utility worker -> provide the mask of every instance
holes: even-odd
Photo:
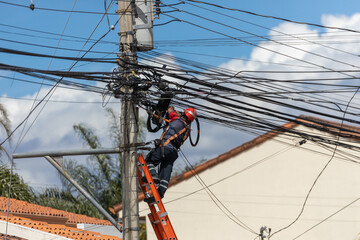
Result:
[[[173,165],[175,161],[178,157],[178,152],[181,146],[187,138],[189,133],[189,126],[193,120],[197,117],[197,114],[193,108],[187,108],[179,117],[171,122],[167,128],[163,133],[160,139],[155,139],[155,148],[151,150],[145,159],[149,170],[153,178],[155,184],[159,184],[158,191],[161,198],[163,198],[168,186],[171,176]],[[153,196],[144,200],[145,202],[149,203],[156,202]],[[148,182],[144,176],[142,179],[143,182]],[[156,167],[160,165],[158,174],[156,168]]]

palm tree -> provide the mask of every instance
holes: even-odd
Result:
[[[121,160],[121,154],[100,154],[88,157],[86,165],[80,165],[75,161],[70,159],[63,161],[63,167],[66,172],[101,204],[103,208],[113,215],[109,209],[122,201]],[[53,188],[46,189],[43,193],[37,195],[37,203],[41,205],[55,208],[98,218],[103,218],[99,211],[72,186],[66,179],[59,175],[63,185],[63,189]],[[93,149],[102,148],[101,143],[99,138],[96,134],[94,130],[84,124],[80,123],[73,126],[74,130],[87,146]],[[114,148],[121,146],[121,141],[122,137],[120,129],[120,118],[118,114],[111,109],[106,109],[109,116],[109,126],[108,124],[109,136]],[[144,139],[145,133],[145,121],[139,120],[139,127],[140,130],[138,140]],[[142,240],[146,239],[146,226],[141,224],[140,239]]]
[[[122,201],[122,191],[121,168],[120,164],[121,160],[121,154],[100,154],[94,155],[88,157],[86,165],[80,165],[75,161],[70,159],[64,160],[63,167],[68,174],[100,203],[105,210],[112,214],[108,209]],[[85,200],[67,180],[62,177],[63,190],[57,189],[47,189],[43,194],[39,195],[39,204],[56,208],[70,206],[67,201],[71,202],[74,206],[73,210],[78,213],[84,214],[95,217],[93,209],[92,205]],[[96,134],[94,130],[84,124],[80,123],[73,126],[74,130],[87,146],[93,149],[101,148],[102,146],[99,138]],[[114,148],[121,146],[120,116],[111,109],[106,109],[109,116],[109,123],[108,127],[110,138]],[[144,120],[140,124],[140,140],[144,135]],[[84,208],[75,205],[80,203],[88,205]],[[61,210],[73,211],[69,207]],[[54,200],[57,198],[61,200],[58,201]],[[75,197],[69,197],[73,194]],[[97,213],[96,217],[99,217]]]
[[[9,120],[7,112],[4,106],[0,103],[0,128],[2,128],[5,132],[7,137],[9,137],[11,133],[10,120]],[[5,150],[1,144],[0,147],[0,157],[2,153],[6,151]],[[1,133],[1,129],[0,131]]]
[[[0,145],[0,196],[14,198],[20,200],[31,202],[34,200],[34,192],[31,187],[27,186],[21,176],[13,172],[4,162],[1,158],[2,153],[6,153],[7,156],[10,160],[10,157],[3,146]],[[6,110],[4,106],[0,102],[0,128],[5,132],[7,137],[9,137],[11,133],[10,121]]]
[[[0,165],[0,196],[5,197],[9,197],[24,201],[31,202],[35,201],[34,200],[34,192],[31,187],[30,187],[26,184],[24,182],[21,176],[17,174],[12,172],[5,164],[1,164],[3,165]]]
[[[99,211],[84,197],[77,194],[75,198],[72,193],[66,189],[51,188],[47,188],[43,193],[38,194],[36,200],[36,204],[37,204],[54,208],[69,212],[77,213],[102,219],[103,217]]]
[[[64,162],[64,169],[82,186],[107,210],[122,200],[122,192],[121,169],[120,164],[121,158],[121,154],[101,154],[89,156],[87,160],[88,162],[86,166],[77,164],[77,162],[70,160]],[[102,146],[100,141],[94,130],[88,127],[84,124],[75,124],[73,127],[78,136],[83,140],[84,144],[93,149],[101,148]],[[121,143],[120,123],[118,115],[111,109],[107,109],[107,112],[110,118],[109,125],[109,133],[111,141],[115,147],[119,147]],[[75,188],[66,181],[62,181],[65,186],[73,193]]]

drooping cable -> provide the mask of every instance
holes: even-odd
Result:
[[[73,11],[76,5],[77,1],[78,0],[75,0],[73,6],[65,24],[61,34],[58,41],[55,49],[48,65],[47,70],[49,70],[54,58],[58,48],[62,39],[62,37],[66,29]],[[24,124],[17,143],[13,153],[16,152],[17,149],[20,144],[24,138],[26,134],[29,130],[22,136],[23,133],[25,129],[29,118],[28,117]],[[42,78],[42,81],[38,90],[35,96],[34,100],[30,109],[30,111],[34,108],[35,104],[35,99],[37,99],[39,95],[45,80],[46,79]],[[32,123],[30,127],[28,128],[30,129],[33,123]]]
[[[63,78],[64,77],[60,78],[46,94],[35,106],[29,113],[25,118],[24,120],[20,122],[17,126],[11,133],[7,138],[0,143],[0,146],[4,144],[17,130],[21,125],[25,123],[25,122],[40,105],[48,96],[53,96],[51,95],[55,92],[54,91],[58,85],[63,79]],[[105,14],[104,14],[94,29],[90,35],[88,39],[90,39],[102,21],[105,16]],[[89,49],[89,52],[97,43],[97,42],[104,38],[111,30],[109,29],[105,34],[98,39],[98,41],[93,44],[92,45]],[[79,61],[75,61],[70,67],[68,71],[72,71],[71,70],[78,62]],[[84,57],[88,53],[86,52],[81,56]],[[40,110],[36,118],[37,120],[37,118],[41,112]],[[87,42],[83,45],[83,49],[84,48]],[[46,104],[42,107],[43,110],[46,105]],[[110,3],[109,8],[111,4],[112,3]]]
[[[315,179],[308,192],[306,196],[301,209],[299,213],[295,219],[291,223],[284,227],[276,231],[272,234],[270,235],[272,236],[279,233],[280,232],[287,229],[293,225],[295,223],[296,223],[302,214],[304,210],[310,195],[317,182],[332,161],[336,153],[338,146],[338,144],[336,144],[333,151],[332,155],[328,161],[321,170]],[[357,93],[360,89],[360,87],[359,87],[352,97],[349,100],[343,115],[343,119],[344,119],[349,106]],[[341,129],[337,136],[337,140],[335,141],[339,142],[340,141],[341,131]],[[339,127],[343,128],[342,127],[344,123],[344,120],[341,121],[341,126]]]
[[[333,213],[327,217],[322,220],[311,227],[309,228],[305,231],[298,235],[294,238],[291,240],[295,240],[299,238],[310,231],[323,223],[344,210],[354,204],[360,200],[360,197],[357,198],[346,205]]]
[[[195,171],[193,167],[186,157],[184,153],[180,150],[181,155],[184,160],[186,164],[191,170],[193,174],[201,185],[203,186],[203,189],[205,189],[209,196],[218,208],[231,220],[239,226],[244,229],[254,234],[258,234],[243,222],[233,213],[223,204],[221,200],[217,198],[217,197],[206,184],[202,179]]]

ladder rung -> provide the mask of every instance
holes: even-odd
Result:
[[[177,240],[177,238],[167,213],[164,207],[160,197],[157,191],[156,186],[159,184],[154,184],[154,182],[148,180],[149,184],[142,181],[142,175],[141,168],[146,177],[151,175],[147,166],[144,158],[142,155],[138,155],[139,164],[138,167],[138,179],[141,184],[140,187],[146,198],[150,197],[149,191],[151,190],[154,198],[156,197],[155,202],[148,204],[151,212],[148,216],[156,235],[158,240]]]
[[[164,213],[158,214],[159,218],[161,218],[168,215],[167,212],[162,212]]]

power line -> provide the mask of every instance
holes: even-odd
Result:
[[[48,65],[47,71],[48,70],[49,70],[55,56],[57,50],[62,39],[62,35],[63,35],[67,27],[69,21],[72,14],[72,12],[71,12],[68,17],[64,27],[61,34],[60,38],[58,40],[57,45],[54,51],[51,59]],[[25,129],[28,119],[27,119],[23,126],[23,128],[19,136],[19,138],[16,146],[13,152],[15,152],[17,148],[20,144],[24,138],[27,134],[27,133],[30,129],[35,121],[35,119],[28,129],[28,130],[22,137],[23,132]],[[44,82],[45,81],[44,78],[43,78],[40,86],[36,94],[35,98],[36,100],[38,97]],[[75,0],[73,6],[71,10],[73,11],[76,5],[77,1],[78,0]],[[35,104],[35,100],[34,100],[32,105],[30,109],[34,108]]]
[[[356,199],[343,207],[338,210],[321,221],[311,227],[305,231],[294,238],[293,239],[293,240],[297,239],[313,229],[326,221],[337,214],[344,210],[355,203],[360,200],[360,197]]]
[[[206,184],[196,172],[191,164],[187,159],[181,149],[180,152],[185,162],[191,170],[198,181],[206,190],[208,194],[217,207],[231,220],[241,227],[250,232],[254,234],[258,234],[256,232],[249,227],[243,222],[222,203],[217,197],[209,188]]]
[[[1,48],[0,46],[0,52],[11,54],[29,56],[39,57],[46,58],[54,59],[52,58],[66,60],[76,61],[80,62],[81,61],[93,62],[102,63],[111,63],[115,64],[116,62],[116,58],[110,58],[106,59],[102,58],[91,58],[73,57],[59,56],[43,54],[31,52],[21,51],[13,49]]]
[[[177,9],[179,8],[173,8],[183,12],[184,12],[188,14],[205,20],[211,22],[215,23],[219,25],[227,27],[233,30],[235,30],[261,38],[268,41],[274,42],[283,46],[289,47],[295,49],[299,51],[305,52],[309,54],[329,60],[346,65],[357,68],[359,68],[359,66],[353,65],[339,60],[322,55],[296,47],[276,41],[276,40],[268,38],[269,37],[263,37],[240,29],[205,17],[197,14],[192,13],[188,11]],[[309,62],[309,61],[297,58],[292,56],[288,54],[282,53],[266,47],[260,45],[256,45],[252,43],[220,32],[209,28],[207,27],[203,27],[197,24],[193,23],[189,21],[182,20],[182,21],[209,31],[229,37],[235,39],[237,39],[242,42],[250,45],[256,47],[275,53],[280,55],[286,57],[312,65],[326,69],[331,70],[325,66]],[[169,16],[171,15],[165,14],[163,14]]]
[[[309,40],[305,38],[300,37],[290,34],[285,33],[277,30],[276,29],[272,29],[256,24],[252,22],[247,21],[225,14],[220,13],[203,7],[198,6],[194,4],[189,3],[190,5],[195,6],[199,8],[204,9],[208,11],[214,12],[223,16],[226,16],[230,18],[235,19],[242,22],[265,29],[269,30],[273,32],[279,33],[286,36],[302,40],[310,43],[319,45],[323,47],[327,48],[344,53],[354,56],[358,57],[360,56],[351,52],[346,51],[336,48],[324,45],[324,44],[314,42]],[[280,42],[276,40],[275,42]],[[294,45],[294,43],[291,44]],[[288,45],[290,44],[285,44]]]
[[[33,32],[49,35],[55,36],[59,36],[66,37],[71,39],[84,40],[80,42],[89,42],[91,43],[99,41],[97,40],[99,39],[88,38],[77,36],[64,34],[62,35],[58,33],[55,33],[47,31],[37,30],[37,29],[21,27],[7,24],[0,23],[0,26],[17,29]],[[98,42],[112,44],[117,44],[114,42],[102,40]],[[35,37],[37,36],[32,36]]]
[[[266,18],[270,18],[283,21],[299,24],[313,26],[323,28],[338,30],[347,31],[356,33],[360,33],[359,31],[352,29],[338,27],[334,27],[317,24],[306,22],[296,21],[284,18],[273,16],[260,14],[244,10],[239,9],[231,8],[226,7],[215,4],[197,0],[183,0],[185,1],[194,2],[212,6],[223,9],[234,11],[236,11],[252,15]]]
[[[73,13],[88,14],[102,15],[106,14],[113,15],[119,15],[116,13],[98,12],[85,11],[69,10],[60,9],[44,8],[36,6],[35,10],[43,10],[55,12]],[[4,4],[19,7],[25,8],[29,8],[29,6],[27,5],[18,4],[2,1],[0,1],[1,4]]]
[[[332,155],[328,161],[324,166],[315,179],[308,192],[305,198],[304,202],[300,211],[298,215],[293,222],[277,231],[270,235],[272,236],[290,227],[296,222],[298,221],[304,210],[310,195],[317,182],[329,165],[332,161],[336,153],[338,146],[338,144],[336,144],[334,148],[333,153]],[[344,121],[348,108],[352,101],[355,96],[360,89],[360,87],[359,86],[357,90],[354,94],[350,99],[348,102],[348,103],[343,114],[343,117],[340,126],[342,128]],[[336,141],[338,142],[340,141],[340,137],[341,129],[340,131]]]
[[[17,130],[20,126],[24,124],[31,115],[40,105],[48,96],[51,96],[58,85],[63,79],[63,77],[61,77],[52,87],[46,94],[35,106],[29,113],[25,118],[25,119],[18,124],[16,128],[12,131],[8,137],[0,143],[0,146],[4,144]],[[89,40],[103,19],[105,15],[103,15],[103,16],[94,29],[90,35],[89,38]],[[70,72],[72,68],[76,65],[78,61],[75,61],[70,67],[68,71]],[[109,29],[103,36],[98,39],[98,41],[99,41],[107,35],[111,30]],[[89,49],[89,52],[97,43],[96,41]],[[36,120],[40,113],[43,108],[44,110],[45,104],[40,111],[35,119]],[[81,56],[84,57],[88,53],[86,52]],[[85,43],[83,47],[85,47],[86,43]]]
[[[23,44],[23,45],[39,47],[44,48],[56,49],[61,50],[75,52],[79,52],[79,49],[69,48],[56,47],[47,45],[39,44],[32,43],[19,41],[13,40],[8,39],[0,38],[0,41],[4,41],[19,44]],[[89,51],[89,53],[102,54],[115,54],[114,52],[96,51]],[[81,50],[81,52],[85,52],[85,50]],[[6,49],[5,47],[4,49]],[[19,52],[21,52],[20,50]]]
[[[50,100],[47,102],[57,103],[61,103],[78,104],[100,104],[104,102],[100,101],[81,101],[63,100]],[[0,98],[6,99],[10,99],[24,101],[39,101],[42,99],[28,98],[11,97],[5,96],[0,96]],[[115,104],[119,104],[119,102],[117,101],[115,102],[108,102],[106,103]]]
[[[169,51],[173,52],[180,53],[188,55],[192,55],[209,57],[226,59],[233,60],[242,60],[248,62],[253,62],[269,64],[273,65],[286,66],[296,67],[303,68],[313,68],[309,66],[296,65],[292,64],[281,63],[269,62],[256,60],[252,60],[247,58],[231,57],[223,56],[208,54],[198,53],[191,51],[181,51],[165,49],[162,48],[157,50],[164,51],[169,52]]]

